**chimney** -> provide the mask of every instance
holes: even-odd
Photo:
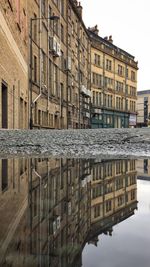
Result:
[[[79,2],[77,6],[77,9],[80,16],[82,19],[82,11],[83,9],[80,2]]]
[[[77,0],[73,0],[74,5],[77,7],[78,3],[78,1]]]
[[[110,34],[108,42],[109,41],[111,43],[113,43],[112,34],[111,36]]]
[[[97,25],[93,26],[95,27],[89,27],[88,30],[96,34],[97,36],[99,34],[99,30]]]

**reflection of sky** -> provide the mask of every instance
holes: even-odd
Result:
[[[138,181],[138,211],[135,212],[135,215],[129,218],[125,221],[117,225],[113,229],[113,236],[111,237],[103,235],[99,235],[99,242],[97,247],[90,244],[86,246],[83,252],[83,267],[135,267],[150,267],[150,182],[146,181]]]

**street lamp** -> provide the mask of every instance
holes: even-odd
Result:
[[[48,20],[57,21],[61,18],[58,16],[54,16],[56,15],[45,18],[31,18],[30,21],[30,81],[29,79],[30,87],[30,129],[33,129],[33,118],[32,109],[34,105],[33,101],[32,100],[32,72],[33,64],[32,60],[33,60],[32,58],[33,54],[32,50],[32,46],[33,38],[32,40],[33,30],[33,21]],[[40,95],[36,98],[38,99],[40,96]],[[42,47],[38,48],[41,49],[41,48]],[[53,33],[54,35],[54,32]]]

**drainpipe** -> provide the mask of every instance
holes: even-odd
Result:
[[[78,100],[79,98],[79,125],[78,127],[80,130],[81,126],[81,113],[80,100],[81,88],[80,90],[81,84],[80,69],[80,22],[78,22],[78,84],[79,88],[78,90],[79,96]]]
[[[47,19],[48,28],[47,33],[47,57],[48,55],[47,60],[47,95],[48,93],[47,100],[47,114],[48,118],[47,123],[49,122],[49,115],[48,117],[49,113],[49,100],[50,94],[49,89],[50,91],[49,85],[50,87],[49,80],[50,71],[49,68],[49,22],[50,24],[49,19]],[[49,18],[49,6],[47,9],[47,18]]]

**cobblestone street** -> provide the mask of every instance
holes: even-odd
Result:
[[[10,157],[15,155],[17,156],[24,155],[35,156],[70,157],[86,157],[86,158],[99,156],[106,157],[124,157],[128,156],[135,157],[150,157],[150,128],[144,129],[113,129],[79,130],[34,130],[30,131],[24,130],[0,130],[0,152],[1,157],[6,156]]]

